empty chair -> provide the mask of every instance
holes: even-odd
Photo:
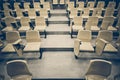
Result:
[[[90,8],[88,9],[93,10],[94,6],[95,6],[95,2],[93,1],[91,1],[87,3],[87,8]]]
[[[83,30],[84,29],[83,26],[83,18],[79,16],[80,17],[75,17],[74,16],[73,21],[71,25],[71,39],[72,37],[72,36],[74,32],[78,32],[79,30]]]
[[[95,50],[98,55],[103,55],[101,54],[105,52],[110,53],[117,53],[117,49],[111,44],[113,39],[113,35],[112,31],[102,30],[103,31],[99,31],[96,41],[96,50]]]
[[[82,12],[82,17],[85,18],[89,18],[89,11],[90,13],[89,8],[84,8]]]
[[[103,1],[98,1],[97,5],[97,9],[98,8],[104,9],[105,5],[105,2]]]
[[[10,4],[8,3],[3,3],[3,9],[6,10],[10,10],[11,8],[10,9]]]
[[[79,30],[77,37],[77,38],[74,42],[74,53],[76,58],[78,56],[80,52],[78,51],[82,51],[93,52],[94,50],[94,49],[91,43],[92,36],[91,31],[87,30]]]
[[[44,17],[36,17],[35,22],[35,26],[34,30],[37,30],[41,32],[44,32],[45,36],[46,39],[46,23]]]
[[[78,10],[83,10],[84,8],[84,2],[78,2]]]
[[[30,21],[29,17],[23,17],[20,19],[21,27],[17,30],[21,32],[26,32],[27,30],[31,30],[32,28],[30,26]]]
[[[38,2],[34,2],[34,7],[35,11],[39,11],[40,9],[40,3]]]
[[[69,17],[70,19],[75,17],[78,16],[78,9],[76,8],[72,8],[70,12]]]
[[[15,17],[7,17],[4,19],[6,26],[6,27],[1,30],[4,32],[5,32],[17,30],[17,27],[15,27],[11,24],[13,23],[17,23],[16,22],[14,18]],[[18,24],[16,24],[16,25],[17,25]]]
[[[98,17],[96,17],[90,16],[88,19],[87,24],[86,22],[85,28],[86,30],[99,31],[100,29],[98,26]]]
[[[24,60],[10,60],[12,61],[8,61],[7,64],[7,73],[10,77],[12,80],[31,80],[32,79],[32,75],[29,70],[27,62]]]
[[[99,18],[103,18],[102,15],[102,9],[100,8],[94,8],[92,16],[98,17]]]
[[[41,44],[41,40],[40,36],[39,31],[35,30],[28,30],[30,31],[26,31],[26,40],[27,42],[24,49],[22,50],[25,52],[40,52],[41,54],[40,50]]]
[[[105,12],[104,17],[113,17],[114,12],[114,8],[106,8]]]
[[[28,13],[30,19],[35,19],[36,17],[36,13],[34,9],[30,9],[29,8]]]
[[[116,2],[112,1],[110,1],[107,6],[107,8],[115,8],[116,4]]]
[[[90,61],[87,72],[86,72],[85,76],[86,80],[107,80],[108,77],[111,73],[112,65],[113,64],[109,61],[98,59],[93,59],[95,60],[90,60]]]
[[[17,52],[18,55],[20,55],[18,56],[22,55],[16,51],[19,50],[13,45],[16,45],[22,42],[21,37],[20,39],[20,35],[18,31],[13,31],[11,32],[6,32],[6,39],[7,45],[5,45],[5,46],[2,50],[1,52],[9,52],[7,53],[11,52],[9,53],[16,52]],[[19,46],[18,45],[18,47],[19,47]]]

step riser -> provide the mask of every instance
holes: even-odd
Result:
[[[60,16],[67,16],[67,14],[50,14],[51,18],[53,16],[57,16],[55,17]]]
[[[48,21],[48,24],[69,24],[69,21]]]
[[[44,54],[44,51],[73,51],[73,48],[41,48],[43,51]]]
[[[47,32],[47,35],[70,35],[70,32]]]

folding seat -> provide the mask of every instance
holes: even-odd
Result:
[[[101,32],[100,30],[96,39],[96,46],[95,50],[98,55],[102,55],[104,52],[107,53],[105,52],[110,53],[117,53],[118,52],[116,48],[111,44],[113,39],[113,35],[112,31],[105,30],[101,30]]]
[[[36,13],[34,9],[29,9],[28,11],[28,15],[30,19],[35,19],[36,17]]]
[[[20,20],[21,18],[22,16],[23,18],[23,10],[19,9],[16,9],[16,19]]]
[[[16,23],[16,21],[14,17],[7,17],[4,19],[6,27],[1,30],[4,32],[5,32],[17,30],[17,26],[18,27]],[[15,27],[11,24],[16,24],[16,27]]]
[[[84,30],[83,25],[83,19],[80,15],[79,17],[74,17],[73,20],[71,27],[71,37],[72,39],[72,35],[74,32],[78,32],[80,30]]]
[[[78,10],[83,10],[84,8],[84,2],[78,2]]]
[[[86,52],[84,51],[89,52],[94,52],[94,49],[91,43],[92,35],[91,31],[89,30],[79,30],[77,37],[77,39],[75,39],[74,44],[74,51],[75,57],[79,57],[78,56],[80,52],[78,51],[81,51]]]
[[[29,70],[28,66],[27,61],[23,60],[10,60],[12,61],[8,61],[6,65],[7,67],[7,73],[10,77],[12,80],[31,80],[32,79],[32,75],[30,71]]]
[[[72,8],[70,12],[69,17],[71,19],[78,16],[78,9],[76,8]]]
[[[43,8],[47,10],[48,11],[50,11],[50,2],[44,2],[43,4]]]
[[[48,13],[46,9],[40,9],[40,16],[46,18],[47,20],[48,16]]]
[[[40,50],[41,43],[41,39],[40,36],[39,31],[35,30],[30,30],[26,31],[26,40],[27,42],[24,49],[23,48],[23,52],[39,52]]]
[[[89,12],[90,14],[89,8],[84,8],[82,12],[82,16],[83,18],[87,18],[88,20],[89,16]]]
[[[38,2],[34,2],[34,7],[35,11],[39,11],[41,7],[40,8],[40,3]]]
[[[99,59],[92,59],[94,60],[90,60],[90,61],[87,72],[86,71],[85,78],[87,80],[107,80],[108,76],[110,76],[112,69],[112,63],[110,61]]]
[[[35,22],[35,26],[34,30],[41,31],[39,32],[44,32],[45,36],[46,39],[46,23],[44,17],[36,17]]]
[[[23,17],[20,19],[21,27],[17,30],[20,32],[26,32],[27,30],[31,30],[30,24],[30,20],[29,17]]]
[[[87,8],[90,8],[88,9],[93,10],[95,5],[95,2],[93,1],[91,1],[87,3]]]
[[[114,12],[114,8],[106,8],[104,15],[104,17],[113,17]]]
[[[23,53],[19,53],[21,52],[17,50],[20,49],[20,46],[17,46],[17,44],[21,44],[22,42],[22,38],[21,40],[20,35],[18,31],[9,31],[11,32],[6,32],[6,40],[7,44],[5,46],[1,51],[1,52],[6,53],[17,53],[20,57],[22,54]],[[17,49],[17,47],[18,47],[18,48]]]
[[[94,8],[92,15],[93,16],[100,18],[104,18],[102,16],[102,9],[100,8]]]
[[[97,5],[97,9],[98,8],[104,9],[105,5],[105,2],[103,1],[98,1]]]
[[[88,19],[88,20],[85,27],[86,30],[99,31],[100,29],[98,26],[98,17],[96,17],[90,16]]]
[[[110,1],[107,6],[107,8],[114,8],[115,10],[116,2],[112,1]]]

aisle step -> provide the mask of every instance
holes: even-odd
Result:
[[[60,10],[62,9],[58,10],[60,9],[56,10],[50,10],[50,15],[53,16],[67,16],[67,11],[65,10]]]
[[[56,16],[58,17],[53,16],[53,17],[48,18],[48,24],[68,24],[69,23],[69,19],[65,16]]]
[[[52,35],[50,34],[55,35],[62,34],[66,35],[70,35],[70,26],[69,26],[66,24],[50,24],[46,29],[47,35]]]

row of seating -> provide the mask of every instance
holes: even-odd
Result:
[[[85,75],[85,79],[88,80],[103,80],[107,79],[110,74],[111,74],[112,68],[112,62],[106,60],[96,59],[92,59],[94,60],[90,60],[87,71],[86,71]],[[7,66],[6,70],[7,68],[7,73],[10,77],[11,79],[18,80],[31,80],[32,78],[32,74],[29,69],[28,66],[28,65],[27,61],[23,60],[10,60],[12,61],[8,61],[6,65]],[[114,80],[117,80],[115,79],[119,80],[116,78],[116,76]],[[3,78],[2,80],[4,80]]]
[[[82,51],[87,52],[94,52],[98,55],[101,56],[99,55],[103,55],[102,54],[107,52],[108,53],[118,53],[118,48],[119,46],[120,48],[119,44],[120,45],[119,41],[120,41],[118,37],[118,42],[117,43],[118,47],[117,48],[112,44],[113,39],[113,35],[112,31],[103,30],[99,31],[98,35],[95,41],[95,46],[93,46],[91,40],[92,42],[92,34],[90,30],[79,30],[77,37],[74,41],[74,52],[76,59]]]
[[[76,17],[75,16],[71,22],[71,26],[70,24],[71,28],[71,39],[74,32],[78,32],[80,30],[91,30],[93,32],[97,32],[101,30],[107,30],[117,32],[119,32],[120,28],[120,24],[119,26],[120,22],[120,19],[118,19],[117,23],[114,25],[115,22],[113,17],[104,17],[102,21],[102,22],[101,24],[98,17],[90,16],[85,24],[83,23],[84,21],[83,22],[83,17],[79,16]]]
[[[6,46],[5,44],[1,51],[1,53],[16,53],[20,56],[21,56],[23,52],[40,52],[40,55],[42,53],[40,49],[41,44],[41,40],[40,36],[39,31],[28,30],[27,32],[26,30],[26,42],[25,42],[22,40],[18,31],[6,32]]]

